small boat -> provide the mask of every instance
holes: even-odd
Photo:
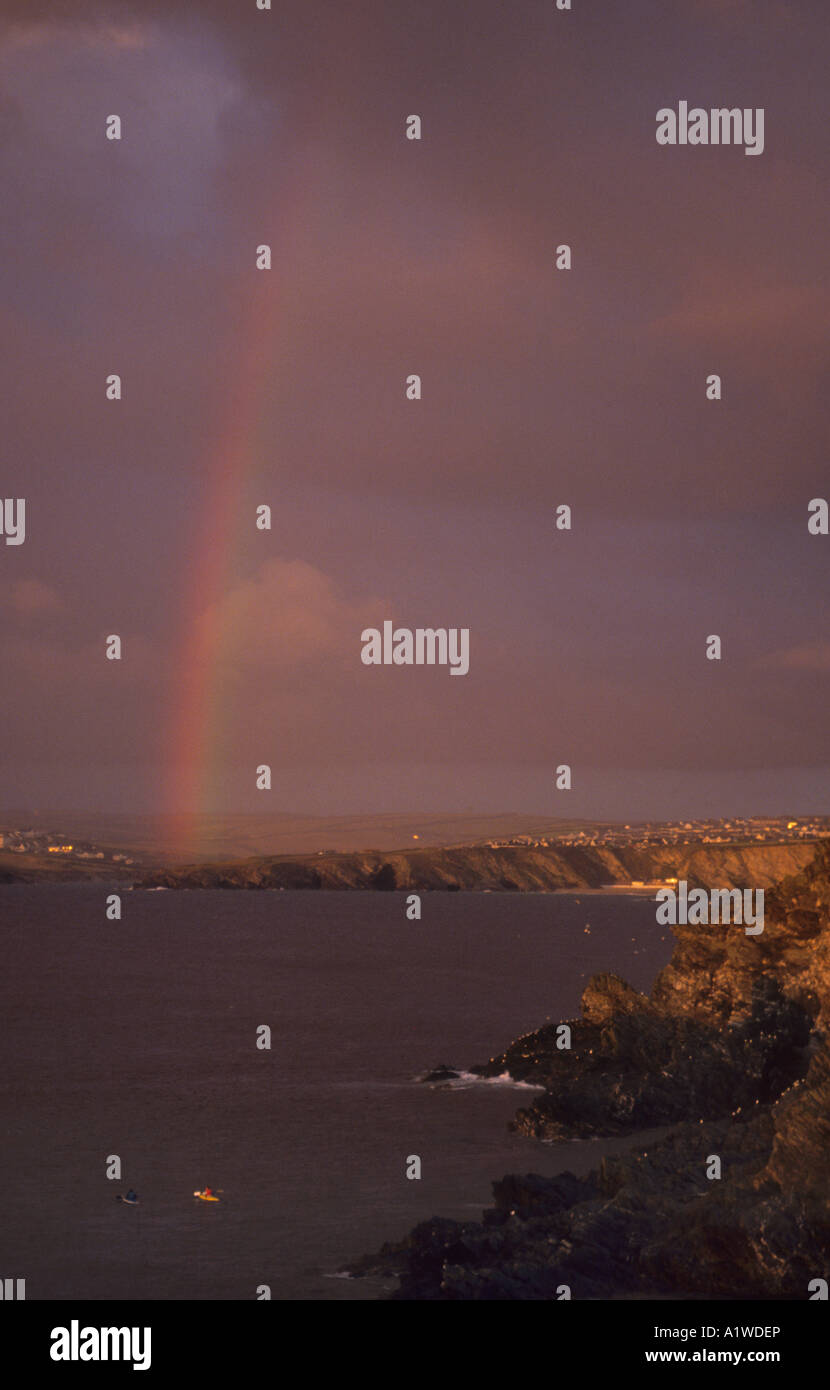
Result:
[[[201,1200],[211,1202],[219,1202],[220,1198],[213,1195],[209,1195],[199,1191],[194,1191],[193,1196]]]

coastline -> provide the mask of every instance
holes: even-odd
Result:
[[[351,1273],[397,1275],[396,1299],[479,1300],[665,1298],[806,1299],[815,1279],[830,1279],[830,842],[823,842],[809,866],[780,882],[769,895],[767,925],[762,941],[724,933],[723,927],[675,927],[675,952],[647,997],[612,973],[594,975],[583,992],[581,1017],[570,1020],[571,1049],[557,1048],[558,1023],[536,1029],[473,1071],[484,1077],[509,1073],[514,1080],[541,1082],[545,1090],[517,1112],[513,1125],[519,1132],[552,1142],[629,1135],[633,1146],[585,1175],[508,1175],[493,1183],[493,1204],[479,1221],[462,1223],[437,1216],[413,1229],[407,1237],[353,1263]],[[642,1147],[646,1131],[666,1125],[663,1137]]]
[[[658,885],[670,877],[686,879],[690,885],[706,887],[768,887],[786,875],[800,871],[812,860],[818,842],[784,842],[775,844],[691,844],[644,850],[634,847],[584,849],[572,846],[490,848],[482,845],[393,851],[376,850],[308,856],[278,856],[158,869],[133,877],[136,887],[259,889],[363,890],[413,892],[449,891],[484,892],[567,892]]]

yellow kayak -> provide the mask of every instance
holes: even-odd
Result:
[[[219,1202],[221,1198],[211,1195],[206,1195],[197,1191],[193,1195],[199,1199],[204,1201],[215,1202]]]

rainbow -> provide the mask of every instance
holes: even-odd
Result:
[[[258,428],[264,379],[272,358],[269,346],[276,330],[279,284],[273,271],[255,272],[242,322],[241,340],[246,345],[222,408],[215,449],[209,458],[204,481],[204,501],[197,518],[194,535],[182,548],[186,566],[181,607],[179,653],[169,700],[170,716],[164,737],[165,771],[162,801],[167,811],[163,834],[171,851],[180,857],[194,845],[197,815],[208,806],[214,770],[212,753],[222,721],[221,665],[226,636],[217,614],[219,601],[225,596],[243,535],[248,539],[255,517],[240,510],[246,483],[257,460]]]

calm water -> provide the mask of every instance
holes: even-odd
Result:
[[[2,1067],[0,1074],[2,1276],[27,1278],[26,1298],[252,1299],[262,1283],[279,1299],[378,1298],[382,1284],[333,1278],[348,1258],[370,1251],[433,1214],[470,1219],[489,1203],[491,1180],[511,1171],[588,1170],[599,1158],[599,1145],[549,1146],[508,1134],[507,1120],[534,1093],[497,1084],[445,1089],[417,1085],[414,1076],[443,1061],[462,1066],[482,1061],[543,1022],[575,1015],[584,981],[597,969],[616,969],[639,988],[648,988],[672,949],[647,897],[424,894],[422,921],[406,921],[403,894],[251,892],[125,893],[121,923],[107,922],[100,886],[0,888]],[[225,1189],[220,1205],[200,1203],[190,1195],[205,1184]],[[106,1158],[115,1153],[123,1159],[122,1181],[106,1180]],[[123,1208],[113,1196],[133,1184],[141,1206]],[[424,1178],[406,1180],[405,1159],[420,1154]],[[272,1050],[256,1050],[256,1028],[271,1025]]]

